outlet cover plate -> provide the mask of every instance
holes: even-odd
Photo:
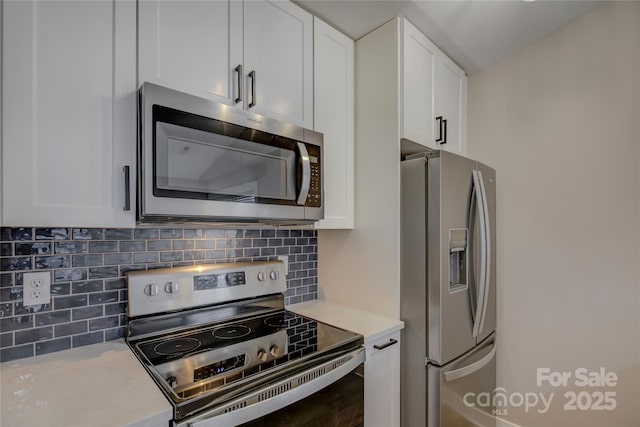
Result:
[[[28,306],[48,304],[50,303],[50,292],[51,276],[50,272],[32,272],[23,274],[23,306]]]

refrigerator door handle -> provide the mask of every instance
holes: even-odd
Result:
[[[485,356],[481,359],[477,361],[458,369],[453,370],[445,373],[444,374],[445,381],[454,381],[456,380],[472,374],[483,368],[485,366],[495,357],[496,351],[496,344],[494,340],[491,351]]]
[[[481,334],[483,330],[486,313],[489,299],[490,281],[491,251],[490,216],[487,200],[483,176],[481,171],[477,171],[478,175],[480,187],[480,192],[483,206],[484,220],[485,225],[484,230],[485,236],[484,241],[486,254],[485,259],[485,267],[484,272],[485,276],[484,281],[484,293],[482,311],[480,315],[479,332]]]
[[[480,181],[479,171],[473,169],[472,173],[473,185],[473,190],[476,194],[475,198],[477,207],[476,208],[479,220],[480,232],[480,273],[478,291],[478,296],[473,325],[472,337],[476,338],[479,334],[480,326],[485,299],[486,277],[486,260],[487,256],[486,249],[486,236],[485,218],[486,218]],[[474,221],[471,217],[468,221]]]

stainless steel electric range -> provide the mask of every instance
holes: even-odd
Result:
[[[259,262],[203,265],[131,272],[127,276],[129,298],[127,337],[128,344],[175,408],[172,426],[280,425],[363,425],[363,372],[364,352],[362,336],[284,310],[284,293],[286,289],[285,266],[280,260]]]

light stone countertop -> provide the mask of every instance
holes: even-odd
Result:
[[[0,363],[0,425],[15,427],[35,427],[39,426],[56,427],[80,426],[85,427],[136,427],[167,426],[172,416],[172,406],[156,384],[123,340],[116,340],[30,358]]]
[[[400,320],[384,316],[322,300],[313,300],[296,304],[288,305],[286,309],[296,313],[325,323],[363,335],[365,345],[386,335],[404,328],[404,322]]]

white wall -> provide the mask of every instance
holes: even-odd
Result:
[[[543,414],[509,407],[507,419],[528,426],[640,426],[640,36],[640,2],[605,3],[501,63],[469,79],[469,155],[496,168],[498,176],[498,311],[499,321],[498,384],[510,392],[555,393],[549,413]],[[555,388],[536,386],[536,369],[545,367],[558,371],[571,371],[583,367],[593,370],[603,367],[618,374],[619,382],[614,388],[581,388],[572,386]],[[617,408],[612,411],[567,411],[562,408],[569,399],[563,395],[568,391],[616,391]]]

